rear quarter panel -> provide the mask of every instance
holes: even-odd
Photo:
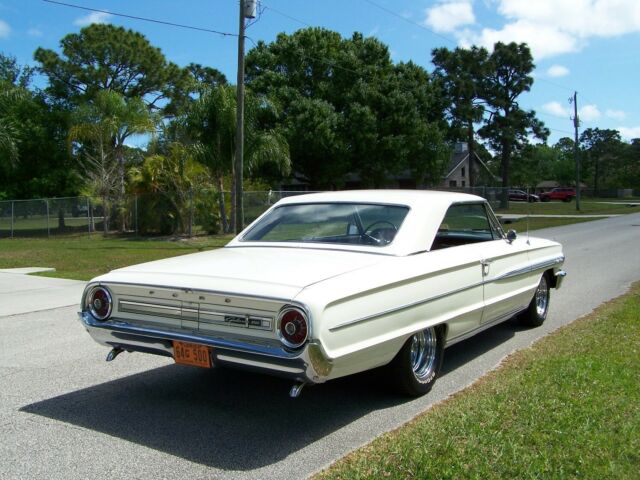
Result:
[[[464,331],[478,327],[482,310],[482,271],[478,246],[458,247],[456,254],[446,250],[427,252],[405,257],[389,257],[374,266],[346,274],[305,288],[295,300],[310,306],[313,325],[313,337],[319,339],[326,353],[334,362],[332,377],[342,376],[386,364],[392,359],[406,341],[415,331],[446,322],[453,331]]]

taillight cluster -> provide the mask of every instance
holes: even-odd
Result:
[[[309,332],[307,316],[303,310],[297,307],[289,306],[281,310],[278,321],[278,330],[280,338],[283,344],[290,348],[297,348],[303,345],[307,339]]]
[[[97,286],[90,290],[85,299],[85,307],[88,309],[92,316],[98,320],[103,321],[109,317],[112,311],[112,298],[110,292],[105,287]]]

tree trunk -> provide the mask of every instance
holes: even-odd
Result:
[[[507,210],[509,205],[508,200],[509,174],[510,150],[510,144],[507,140],[502,142],[501,163],[502,187],[500,207]]]
[[[64,211],[64,210],[61,206],[58,210],[58,228],[59,232],[63,232],[66,228],[65,222]]]
[[[222,229],[222,233],[228,233],[229,227],[226,213],[226,209],[224,195],[224,186],[223,179],[222,175],[218,176],[218,181],[219,199],[218,199],[220,215]]]
[[[594,181],[594,197],[599,197],[599,181],[600,159],[598,155],[595,160]]]
[[[108,218],[109,216],[108,211],[109,213],[108,204],[108,198],[105,196],[103,196],[103,231],[105,236],[107,235],[108,231]]]
[[[119,184],[120,182],[119,188],[118,209],[120,216],[120,230],[123,234],[126,230],[125,207],[125,163],[124,156],[121,150],[118,150],[117,154],[118,158]]]
[[[469,159],[469,163],[468,167],[469,171],[469,186],[472,190],[470,193],[472,193],[476,183],[475,180],[475,168],[476,162],[475,156],[474,133],[473,122],[469,121],[467,129],[467,138]]]

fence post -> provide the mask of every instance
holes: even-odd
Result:
[[[135,234],[137,237],[139,233],[138,230],[138,197],[137,193],[135,194],[134,195],[134,220],[135,230]]]
[[[12,201],[11,204],[11,238],[15,237],[14,236],[14,201]]]
[[[193,229],[193,192],[192,188],[190,188],[189,199],[190,197],[189,210],[189,220],[188,235],[190,239],[192,237]]]
[[[49,206],[48,199],[45,199],[46,210],[47,222],[47,233],[48,239],[50,236],[50,229],[49,210]]]
[[[87,213],[88,233],[90,237],[92,230],[92,225],[91,216],[92,218],[91,211],[89,197],[85,197],[86,201]]]

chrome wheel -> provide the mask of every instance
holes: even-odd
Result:
[[[546,313],[548,308],[549,300],[549,290],[547,280],[545,275],[543,275],[537,290],[535,294],[535,300],[536,312],[538,316],[542,318],[546,317]]]
[[[549,274],[545,272],[541,277],[538,285],[527,309],[518,316],[521,324],[528,327],[537,327],[543,324],[548,313],[550,298],[550,291]]]
[[[410,359],[413,372],[417,380],[423,381],[433,376],[436,364],[437,350],[437,335],[434,327],[429,328],[416,334],[411,338],[410,355]]]

